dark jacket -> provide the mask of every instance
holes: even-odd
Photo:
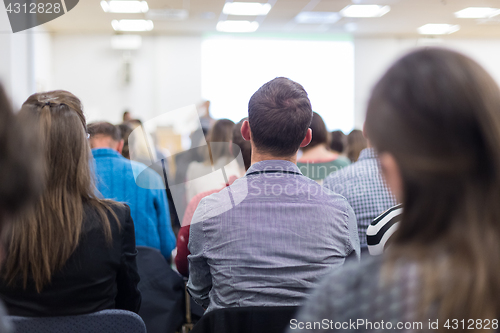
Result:
[[[41,293],[37,293],[33,281],[29,281],[27,289],[23,290],[21,280],[13,287],[6,286],[5,282],[0,279],[0,297],[3,301],[10,315],[23,316],[59,316],[84,314],[107,309],[119,309],[128,310],[138,313],[142,297],[137,287],[139,280],[136,262],[137,251],[135,244],[134,224],[130,215],[130,208],[125,205],[113,208],[120,222],[120,228],[110,212],[106,213],[111,225],[113,241],[109,244],[106,240],[99,216],[95,210],[88,205],[84,203],[84,219],[82,227],[82,233],[78,246],[61,270],[53,274],[51,283],[45,286]]]

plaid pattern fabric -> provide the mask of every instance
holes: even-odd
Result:
[[[428,327],[428,321],[415,320],[418,300],[419,288],[418,278],[419,270],[415,263],[400,263],[391,271],[390,280],[382,280],[382,271],[383,257],[371,257],[360,263],[352,262],[341,269],[334,271],[323,279],[319,286],[310,297],[305,305],[291,321],[287,333],[324,332],[412,332],[405,325],[410,325],[418,330],[420,323],[425,332]]]
[[[330,190],[345,197],[353,209],[357,219],[359,236],[361,245],[366,245],[366,230],[372,221],[383,212],[397,204],[395,197],[390,192],[386,185],[381,173],[381,168],[374,148],[367,148],[362,151],[359,157],[358,161],[343,169],[333,173],[325,179],[324,186]]]

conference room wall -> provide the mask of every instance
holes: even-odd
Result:
[[[362,128],[365,117],[366,104],[372,88],[376,81],[383,73],[391,63],[414,47],[434,46],[452,48],[470,56],[486,68],[500,85],[500,45],[500,39],[457,39],[453,38],[443,39],[407,39],[385,38],[376,39],[370,38],[358,38],[354,40],[355,46],[355,124],[356,128]]]
[[[2,45],[10,45],[10,49],[5,47],[0,50],[0,76],[6,84],[14,99],[22,102],[26,95],[35,89],[67,89],[82,97],[89,120],[106,120],[114,122],[120,121],[122,113],[126,107],[136,116],[146,120],[163,113],[191,104],[199,103],[201,96],[201,49],[202,37],[180,36],[156,36],[144,37],[142,49],[131,52],[131,82],[127,86],[123,81],[123,52],[110,49],[110,35],[87,35],[61,34],[51,35],[39,33],[34,41],[34,79],[27,79],[30,61],[27,44],[28,35],[0,36]],[[382,38],[355,38],[355,127],[362,128],[366,104],[371,88],[376,80],[393,61],[414,46],[429,45],[429,41],[414,39]],[[472,56],[488,69],[495,79],[500,83],[500,39],[450,39],[431,44],[454,48]]]

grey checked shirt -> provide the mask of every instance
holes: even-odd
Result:
[[[374,148],[368,148],[361,151],[358,161],[340,170],[329,175],[325,180],[323,186],[336,193],[345,197],[355,212],[358,224],[358,228],[360,244],[366,245],[366,231],[371,222],[378,216],[388,209],[396,205],[397,201],[391,193],[386,185],[382,175],[380,165]]]
[[[245,176],[237,180],[230,186],[202,200],[194,214],[190,231],[189,248],[189,271],[188,290],[195,300],[210,311],[218,308],[248,306],[288,306],[301,305],[308,292],[317,285],[319,279],[332,269],[343,265],[346,257],[354,251],[359,259],[359,240],[357,234],[357,226],[353,210],[342,196],[335,194],[302,175],[295,164],[285,161],[270,160],[257,163],[251,166]]]
[[[418,297],[421,293],[422,288],[419,282],[419,266],[412,262],[399,261],[391,271],[385,270],[385,279],[382,272],[383,262],[383,257],[371,257],[359,263],[349,263],[339,270],[327,275],[309,298],[304,306],[295,317],[291,319],[287,333],[366,332],[422,332],[433,331],[428,329],[428,320],[416,321],[417,315]],[[427,319],[436,320],[434,314]],[[404,325],[410,325],[414,330],[409,329]]]

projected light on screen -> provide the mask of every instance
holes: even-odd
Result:
[[[204,40],[202,47],[202,92],[203,98],[211,101],[211,115],[215,118],[227,118],[236,122],[247,115],[247,107],[250,97],[260,86],[276,77],[283,76],[302,84],[308,93],[314,110],[322,116],[329,130],[340,129],[347,133],[354,128],[354,49],[352,41],[336,41],[259,39],[238,37],[211,37]]]

